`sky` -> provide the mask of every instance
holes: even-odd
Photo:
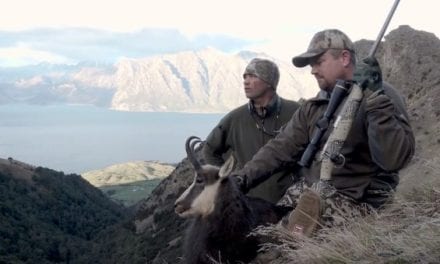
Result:
[[[273,0],[269,1],[255,0],[70,0],[14,0],[3,3],[0,12],[0,67],[21,66],[45,61],[53,63],[77,63],[83,60],[90,60],[112,62],[123,57],[139,58],[158,54],[178,52],[184,50],[195,50],[210,46],[228,52],[237,52],[243,50],[263,52],[283,60],[290,61],[291,57],[305,51],[314,33],[327,28],[337,28],[343,31],[354,41],[361,39],[375,40],[395,0],[371,0],[367,1],[351,0]],[[437,12],[440,8],[440,2],[432,0],[401,0],[394,16],[388,28],[387,33],[401,25],[408,25],[415,29],[427,31],[440,37],[440,25]]]

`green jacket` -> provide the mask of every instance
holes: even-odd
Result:
[[[274,97],[266,108],[266,113],[264,117],[258,115],[253,107],[252,103],[246,104],[235,109],[228,113],[211,132],[207,138],[203,148],[203,155],[206,162],[214,165],[221,166],[230,154],[234,155],[237,162],[237,168],[242,168],[245,163],[252,159],[254,154],[280,131],[281,127],[287,123],[291,118],[294,112],[299,108],[299,104],[293,101],[287,100],[275,95]],[[286,170],[275,175],[269,180],[249,191],[248,195],[265,199],[276,203],[282,196],[287,188],[292,184],[293,180],[290,167]]]
[[[351,129],[341,151],[345,158],[345,164],[341,167],[333,169],[332,176],[333,184],[338,191],[359,201],[369,203],[376,207],[386,200],[374,196],[377,191],[389,191],[396,188],[399,181],[398,171],[408,163],[414,154],[415,144],[414,136],[409,123],[404,101],[394,88],[385,83],[384,91],[392,103],[387,109],[378,108],[367,113],[365,109],[365,96],[356,115]],[[249,188],[257,185],[268,178],[271,174],[292,164],[296,164],[301,158],[302,154],[312,137],[316,122],[321,118],[329,103],[329,95],[322,90],[317,96],[303,103],[300,108],[277,137],[264,146],[244,168],[235,174],[245,176]],[[305,183],[309,186],[320,179],[320,162],[318,153],[309,168],[301,169],[301,175],[305,177]],[[320,150],[327,140],[331,129],[328,129],[320,142]]]

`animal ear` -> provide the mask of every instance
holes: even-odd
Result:
[[[220,169],[219,174],[220,177],[222,178],[227,176],[231,174],[231,173],[234,169],[236,164],[236,161],[233,155],[230,155],[228,159],[226,161],[222,166]]]

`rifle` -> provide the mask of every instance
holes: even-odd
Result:
[[[340,152],[343,145],[351,128],[355,114],[356,114],[363,96],[363,90],[368,89],[375,91],[381,89],[382,78],[380,66],[374,58],[374,56],[383,37],[391,19],[397,7],[399,0],[396,0],[391,9],[382,28],[379,33],[368,55],[356,69],[354,75],[354,81],[351,88],[350,93],[334,123],[334,127],[325,145],[321,154],[321,158],[322,162],[321,166],[320,179],[322,185],[322,181],[329,181],[331,178],[331,173],[334,166],[342,166],[345,161],[344,157]],[[324,187],[328,186],[328,183],[323,185]],[[319,187],[317,191],[321,191]]]
[[[336,190],[330,183],[332,171],[335,166],[342,166],[346,160],[340,151],[352,126],[354,117],[359,108],[360,103],[363,97],[363,90],[368,88],[373,90],[379,89],[382,78],[380,68],[374,56],[400,0],[395,1],[378,36],[367,57],[362,62],[363,67],[356,69],[354,76],[354,81],[338,80],[335,86],[330,99],[329,104],[322,118],[318,121],[311,141],[304,152],[299,164],[303,166],[310,166],[312,160],[315,155],[322,137],[329,125],[331,119],[345,97],[349,93],[333,125],[333,129],[320,155],[321,162],[320,180],[309,189],[306,189],[298,201],[298,204],[294,211],[290,214],[287,228],[294,233],[310,236],[318,223],[321,212],[322,198],[326,198],[332,195]]]
[[[337,80],[335,87],[333,89],[329,103],[325,112],[323,116],[316,124],[316,128],[313,133],[312,138],[305,151],[304,151],[300,161],[297,163],[303,167],[309,167],[313,158],[318,150],[319,144],[322,137],[327,130],[335,112],[338,108],[341,103],[346,96],[348,92],[351,87],[351,83],[347,81],[341,80]]]

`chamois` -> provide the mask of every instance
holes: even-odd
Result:
[[[183,251],[185,262],[193,264],[202,263],[214,263],[218,261],[225,263],[247,263],[256,257],[259,244],[257,238],[248,235],[256,226],[277,222],[292,208],[280,207],[262,199],[249,197],[242,193],[233,177],[228,177],[234,168],[233,159],[229,159],[221,168],[210,165],[202,165],[195,156],[195,146],[202,141],[198,137],[192,136],[187,139],[185,144],[188,159],[195,170],[194,181],[175,202],[175,211],[180,217],[191,218],[191,223],[186,232]]]

